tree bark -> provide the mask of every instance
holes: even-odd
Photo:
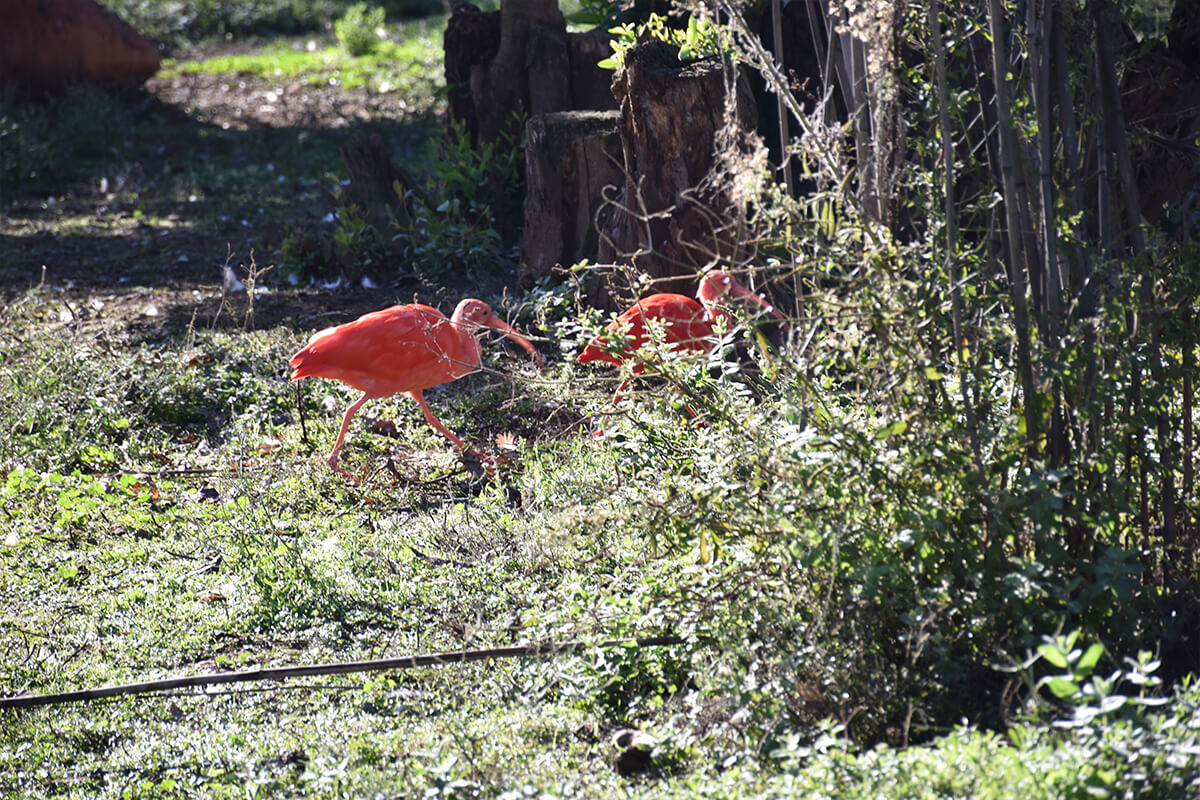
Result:
[[[471,69],[470,88],[474,99],[480,142],[495,142],[501,135],[519,130],[531,108],[531,86],[542,80],[556,81],[559,76],[538,74],[529,68],[528,47],[532,31],[537,26],[565,31],[565,21],[557,6],[557,0],[503,0],[500,13],[501,26],[499,46],[494,57],[487,65],[477,65]],[[543,107],[538,110],[544,112],[564,109]]]
[[[677,59],[674,48],[661,42],[645,40],[626,53],[625,64],[613,79],[613,91],[620,104],[620,133],[625,169],[625,185],[616,200],[611,219],[601,234],[600,262],[628,263],[655,282],[655,291],[694,292],[696,272],[717,260],[735,254],[739,244],[736,230],[738,211],[715,177],[718,135],[726,126],[726,103],[733,104],[729,118],[742,130],[752,129],[756,109],[747,84],[738,78],[734,97],[727,97],[725,68],[718,60],[706,60],[683,65]],[[612,293],[631,289],[610,283],[592,287],[591,300],[603,307],[613,307]]]
[[[478,146],[479,140],[476,100],[471,91],[472,72],[485,66],[494,58],[500,43],[500,12],[485,13],[472,4],[464,2],[455,6],[444,33],[444,66],[447,89],[449,118],[454,122],[463,125],[469,135],[472,146]]]
[[[522,257],[526,280],[546,276],[556,264],[574,264],[583,258],[597,258],[598,236],[594,221],[603,204],[605,187],[620,185],[623,175],[617,111],[572,111],[535,116],[526,124],[526,191]]]

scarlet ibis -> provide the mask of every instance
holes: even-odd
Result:
[[[611,322],[603,333],[590,343],[577,358],[579,363],[604,362],[619,367],[625,362],[636,358],[635,354],[648,341],[647,320],[658,320],[663,326],[664,342],[670,349],[707,352],[715,345],[712,339],[717,320],[731,320],[729,312],[717,304],[727,296],[753,300],[778,319],[784,319],[770,304],[738,283],[730,274],[718,269],[704,275],[700,282],[696,300],[676,293],[657,293],[641,299]],[[618,386],[613,401],[614,408],[632,377],[644,373],[645,364],[636,360],[631,370],[632,375]],[[626,332],[626,339],[620,339],[622,332]]]
[[[480,336],[487,327],[506,335],[530,353],[541,368],[545,364],[533,344],[496,316],[490,307],[480,299],[462,299],[449,319],[436,309],[422,304],[404,304],[365,314],[356,320],[319,331],[290,360],[292,381],[312,376],[335,379],[364,392],[363,396],[347,408],[336,442],[326,460],[332,469],[349,477],[337,464],[351,418],[368,399],[386,397],[403,392],[420,406],[428,424],[460,448],[465,448],[463,441],[440,422],[423,398],[423,390],[458,379],[477,370],[481,359]]]

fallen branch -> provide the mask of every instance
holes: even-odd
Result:
[[[24,695],[0,698],[0,709],[37,707],[118,696],[142,694],[172,689],[268,680],[279,680],[308,676],[346,674],[442,665],[491,659],[570,654],[581,650],[614,647],[651,647],[681,644],[684,640],[677,636],[658,636],[633,639],[613,640],[592,644],[576,641],[474,650],[466,650],[374,660],[248,670],[178,677],[143,682],[41,695]]]

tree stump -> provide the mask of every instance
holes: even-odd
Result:
[[[613,109],[617,107],[611,92],[611,72],[596,65],[611,54],[610,35],[604,32],[568,33],[558,10],[547,7],[530,17],[527,10],[513,6],[515,20],[508,25],[509,46],[506,61],[519,61],[516,72],[494,77],[490,74],[505,67],[500,56],[503,30],[502,11],[486,13],[468,2],[456,4],[444,34],[445,67],[450,119],[462,123],[470,134],[473,147],[492,141],[511,115],[525,113],[532,115],[570,110]]]
[[[624,66],[614,75],[613,92],[620,104],[620,134],[626,178],[606,228],[602,229],[599,261],[630,264],[653,281],[656,291],[675,291],[689,295],[695,291],[695,274],[714,260],[736,254],[739,211],[715,173],[718,136],[726,129],[726,73],[720,61],[710,59],[681,65],[676,56],[677,48],[656,40],[645,39],[626,53]],[[740,131],[753,131],[756,112],[750,90],[739,73],[729,118]],[[589,288],[589,300],[600,307],[615,308],[614,293],[627,293],[634,287],[620,286],[619,270],[597,278]]]
[[[526,279],[546,276],[556,264],[571,264],[597,255],[598,237],[593,221],[604,202],[604,187],[619,185],[624,181],[618,125],[618,114],[614,111],[570,111],[535,116],[526,124],[526,165],[527,187],[524,209],[525,222],[522,249]]]
[[[611,35],[601,30],[583,33],[568,33],[568,46],[570,61],[570,74],[571,110],[616,110],[619,106],[612,92],[613,71],[598,66],[599,62],[613,54],[610,45]]]
[[[478,122],[475,110],[475,100],[470,89],[472,71],[479,69],[491,61],[499,48],[501,28],[499,11],[485,13],[472,4],[463,2],[455,6],[444,33],[444,66],[450,119],[463,125],[470,137],[473,146],[478,144]]]

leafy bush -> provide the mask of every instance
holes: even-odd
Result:
[[[419,272],[433,276],[472,265],[477,266],[494,261],[501,248],[500,222],[492,212],[501,195],[520,196],[524,186],[524,138],[514,139],[507,135],[492,143],[474,148],[464,127],[455,124],[441,143],[438,157],[433,165],[434,177],[428,193],[439,200],[436,206],[420,205],[410,224],[396,231],[394,242],[405,260]]]
[[[346,12],[334,25],[338,41],[348,54],[356,57],[370,54],[379,44],[384,35],[385,11],[380,7],[369,7],[367,3],[361,2],[349,7]]]

